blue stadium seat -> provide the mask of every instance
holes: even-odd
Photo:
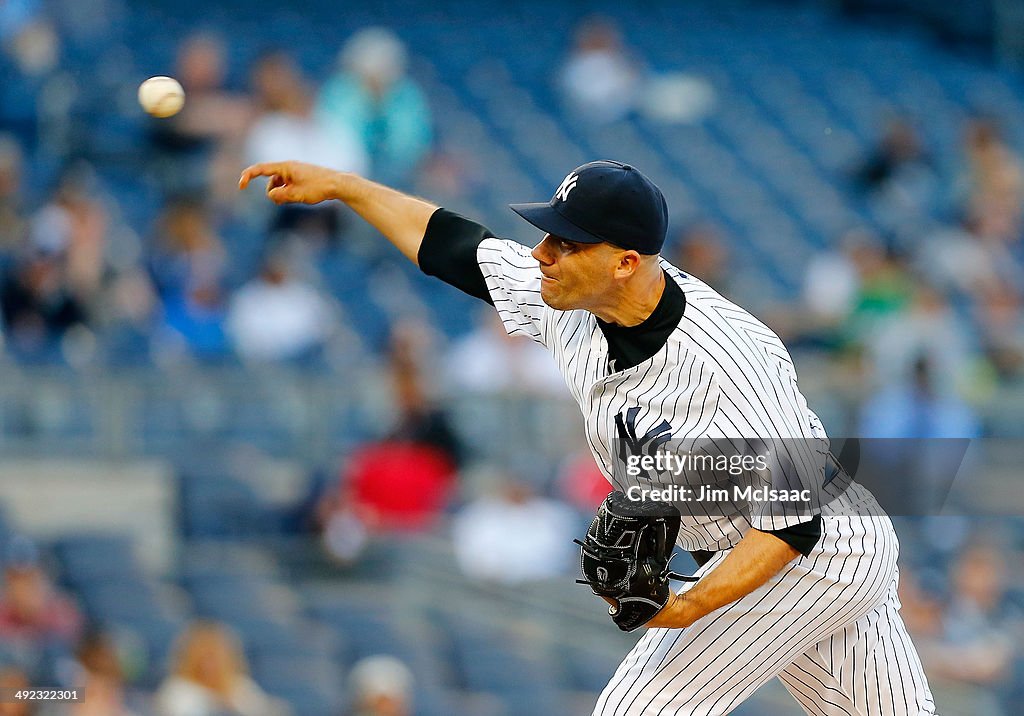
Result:
[[[71,580],[81,577],[91,579],[105,577],[118,578],[123,576],[139,574],[139,569],[132,537],[126,534],[95,533],[67,534],[60,538],[54,545],[54,552]]]
[[[326,701],[333,705],[336,713],[345,700],[344,685],[344,673],[334,661],[320,657],[288,655],[284,657],[268,656],[251,659],[250,666],[253,677],[261,686],[270,692],[286,698],[294,703],[293,696],[300,692],[309,692],[317,695],[318,699]]]
[[[273,534],[279,530],[281,518],[258,494],[252,486],[237,479],[222,475],[208,475],[201,477],[183,477],[181,481],[181,513],[183,533],[188,539],[207,539],[212,538],[235,539],[263,534]]]

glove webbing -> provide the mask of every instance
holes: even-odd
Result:
[[[581,547],[581,551],[591,558],[600,561],[612,561],[630,564],[633,560],[627,557],[618,557],[594,553],[588,545],[578,539],[574,539],[573,542]],[[700,578],[695,576],[687,575],[670,570],[672,560],[677,556],[674,552],[670,557],[665,569],[659,576],[660,578],[688,582],[697,582]],[[587,580],[575,579],[576,584],[584,584],[595,588],[595,583]],[[608,549],[617,549],[621,550],[626,548],[609,547]],[[602,585],[600,588],[605,589]]]

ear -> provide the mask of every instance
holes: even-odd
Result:
[[[617,279],[627,278],[637,271],[641,264],[642,258],[640,254],[634,250],[624,250],[618,255],[614,273],[614,277]]]

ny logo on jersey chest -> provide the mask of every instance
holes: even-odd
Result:
[[[616,430],[619,443],[618,448],[619,458],[624,464],[630,455],[655,455],[660,447],[672,439],[672,428],[668,421],[664,419],[641,436],[637,435],[636,421],[640,411],[640,407],[631,407],[624,414],[620,412],[615,416]]]

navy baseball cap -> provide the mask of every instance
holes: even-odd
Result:
[[[609,243],[624,249],[632,249],[642,254],[650,255],[659,253],[665,240],[668,224],[668,209],[664,196],[656,185],[636,168],[616,161],[600,160],[581,165],[568,174],[547,203],[511,204],[510,208],[534,226],[557,237],[580,243]]]

